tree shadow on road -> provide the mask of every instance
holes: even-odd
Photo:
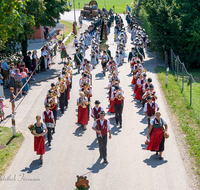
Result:
[[[143,160],[143,162],[147,164],[147,165],[153,167],[151,168],[155,168],[160,165],[164,164],[168,162],[167,160],[159,160],[159,156],[154,154],[155,155],[153,155],[148,159]]]
[[[89,170],[93,173],[98,173],[100,169],[101,171],[103,169],[108,165],[104,163],[100,163],[102,159],[99,158],[96,162],[96,164],[95,162],[91,168],[86,168]]]
[[[38,158],[37,160],[33,160],[30,165],[29,167],[26,167],[20,171],[23,172],[32,173],[33,171],[38,169],[42,167],[41,163],[40,165],[40,161]]]
[[[87,145],[88,150],[95,150],[95,148],[98,148],[98,141],[96,137],[93,142],[92,141],[91,145]]]

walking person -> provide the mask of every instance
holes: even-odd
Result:
[[[98,142],[99,146],[100,158],[102,158],[104,159],[104,163],[108,164],[107,157],[107,134],[109,131],[109,139],[111,139],[111,133],[110,122],[106,119],[105,118],[105,112],[103,111],[102,110],[99,114],[100,118],[96,120],[93,124],[92,128],[95,132],[96,131]]]
[[[37,52],[38,51],[34,50],[32,56],[32,60],[33,70],[34,74],[36,74],[37,68],[39,61],[37,54]]]
[[[114,104],[115,116],[116,123],[118,126],[118,121],[120,125],[120,128],[122,128],[122,116],[123,102],[124,96],[122,91],[121,93],[119,86],[115,86],[115,90],[112,94],[111,97],[111,101],[115,101],[112,103]]]
[[[165,140],[164,134],[167,134],[168,126],[166,122],[163,118],[159,117],[161,116],[161,114],[160,112],[156,112],[155,115],[156,116],[155,119],[151,120],[150,125],[150,127],[147,134],[147,140],[150,136],[150,141],[146,149],[147,150],[156,151],[156,155],[157,155],[159,151],[159,159],[162,160],[163,160],[162,154],[164,150],[164,146]],[[151,134],[151,136],[149,135]]]
[[[39,115],[36,116],[36,121],[35,126],[36,134],[33,134],[33,131],[32,133],[34,136],[34,151],[36,151],[36,154],[41,156],[40,157],[39,160],[40,160],[40,164],[44,163],[43,162],[43,156],[45,153],[45,140],[44,136],[47,132],[47,129],[45,124],[41,122],[41,116]]]
[[[81,29],[82,27],[83,21],[83,17],[81,13],[79,17],[79,23]]]
[[[67,55],[66,49],[66,45],[65,47],[64,43],[62,43],[60,49],[61,47],[61,55],[62,63],[64,58],[64,61],[66,61],[66,53]]]
[[[47,136],[48,140],[48,146],[51,146],[52,135],[51,134],[52,129],[55,125],[55,123],[53,113],[49,108],[51,107],[49,106],[51,105],[47,104],[46,103],[45,108],[46,109],[43,113],[43,121],[47,127],[48,132]]]

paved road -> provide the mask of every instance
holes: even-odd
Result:
[[[19,151],[5,175],[7,177],[13,178],[14,181],[2,181],[0,184],[0,189],[7,190],[23,190],[28,189],[30,190],[39,189],[59,190],[63,189],[72,190],[76,181],[76,175],[87,175],[92,190],[126,190],[130,189],[145,190],[169,190],[186,190],[190,189],[187,175],[171,126],[172,126],[155,72],[156,63],[152,53],[148,52],[145,62],[145,66],[148,70],[147,75],[152,78],[158,94],[158,103],[161,109],[162,117],[165,118],[169,126],[170,137],[165,144],[164,160],[160,161],[153,153],[145,150],[144,140],[146,140],[147,126],[147,121],[144,117],[143,110],[140,103],[134,100],[132,93],[133,91],[131,84],[132,77],[129,75],[130,71],[129,64],[125,63],[120,69],[121,86],[125,89],[125,102],[123,112],[123,128],[119,129],[114,124],[114,115],[107,114],[106,117],[110,120],[112,127],[112,139],[108,141],[108,158],[109,164],[105,166],[99,158],[98,146],[95,133],[91,128],[93,121],[89,120],[88,130],[84,131],[76,124],[77,116],[77,111],[76,100],[78,97],[78,81],[81,76],[75,73],[73,80],[73,85],[69,107],[65,114],[59,118],[51,148],[46,147],[46,152],[44,156],[44,163],[42,167],[39,164],[38,157],[33,151],[33,137],[27,129],[27,125],[34,122],[35,115],[43,112],[43,101],[51,80],[35,84],[32,91],[33,102],[28,103],[28,99],[23,101],[24,109],[21,114],[23,118],[19,128],[23,133],[25,137],[25,141]],[[100,64],[93,72],[93,89],[92,106],[95,99],[99,99],[104,109],[108,111],[108,96],[106,88],[108,81],[108,77],[103,77]],[[113,41],[113,27],[108,42],[113,56],[116,48],[116,46]],[[68,19],[70,12],[63,16],[63,18]],[[126,46],[130,51],[131,44]],[[87,50],[87,57],[91,51]]]

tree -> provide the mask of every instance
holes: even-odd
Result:
[[[17,35],[22,34],[24,31],[24,27],[22,26],[26,23],[30,22],[32,19],[32,17],[31,16],[27,16],[24,11],[25,11],[25,1],[11,0],[1,0],[0,3],[0,13],[1,17],[0,22],[0,51],[4,49],[5,47],[5,45],[8,40],[13,38],[14,34]]]

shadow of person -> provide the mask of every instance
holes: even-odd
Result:
[[[40,165],[40,161],[38,158],[37,160],[33,160],[30,165],[29,167],[26,167],[20,171],[23,172],[32,173],[33,171],[38,169],[42,167],[41,163]]]
[[[140,115],[144,115],[143,108],[144,107],[139,106],[142,108],[138,109],[140,110],[135,113],[138,113]]]
[[[84,133],[83,126],[81,126],[77,128],[73,134],[78,137],[84,136],[83,135]]]
[[[48,141],[45,145],[45,151],[50,151],[51,149],[50,145],[49,147],[48,145]],[[52,144],[52,141],[51,142]]]
[[[96,80],[100,80],[104,79],[104,77],[103,73],[98,73],[95,75],[96,79]]]
[[[159,156],[154,154],[155,155],[153,155],[148,159],[143,160],[143,162],[147,164],[147,165],[153,167],[151,168],[155,168],[160,165],[164,164],[168,162],[167,160],[159,160]]]
[[[141,144],[142,150],[146,150],[146,145],[145,144]]]
[[[144,117],[143,118],[140,122],[144,124],[147,124],[147,121],[146,116]]]
[[[117,135],[121,132],[121,128],[118,128],[116,124],[115,126],[115,117],[111,118],[109,118],[110,124],[113,125],[114,125],[111,129],[111,134],[113,135]]]
[[[100,157],[96,162],[96,164],[95,162],[91,168],[86,168],[89,170],[93,173],[98,173],[100,169],[101,171],[103,169],[108,165],[104,163],[100,163],[102,159]]]
[[[87,145],[88,150],[95,150],[95,148],[98,148],[98,141],[96,137],[93,142],[92,141],[91,145]]]
[[[138,134],[140,134],[146,136],[149,128],[148,129],[148,125],[143,131]]]

